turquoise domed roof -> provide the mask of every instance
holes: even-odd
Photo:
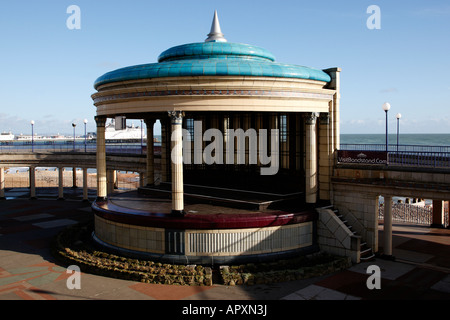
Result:
[[[93,85],[95,89],[104,84],[122,81],[170,77],[199,76],[246,76],[294,78],[331,82],[331,77],[322,70],[302,66],[276,63],[274,55],[265,49],[252,45],[237,43],[228,43],[221,32],[216,12],[211,30],[205,42],[185,44],[173,47],[161,53],[158,59],[158,63],[145,64],[126,67],[109,72],[98,78]]]
[[[275,62],[275,57],[268,50],[255,46],[237,43],[219,42],[205,42],[201,43],[194,43],[177,46],[169,49],[159,55],[158,62],[170,61],[186,59],[207,59],[211,58],[224,59],[249,59]]]

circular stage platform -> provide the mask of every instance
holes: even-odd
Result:
[[[275,208],[283,206],[280,199],[283,195],[253,193],[244,196],[250,199],[246,204],[239,195],[249,191],[224,189],[220,193],[228,198],[207,195],[197,186],[191,186],[196,193],[190,193],[187,185],[186,195],[185,216],[172,216],[170,193],[164,194],[165,187],[112,194],[106,201],[94,203],[92,207],[95,214],[95,226],[94,239],[103,246],[118,254],[176,264],[219,264],[269,261],[319,251],[314,239],[317,215],[314,209],[290,210]],[[218,192],[206,187],[214,194]],[[256,205],[257,209],[247,207]],[[289,200],[289,194],[284,198]]]

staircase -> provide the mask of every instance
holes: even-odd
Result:
[[[370,261],[374,259],[375,258],[375,254],[373,253],[372,248],[369,247],[366,242],[361,242],[360,245],[360,261],[363,262]],[[359,235],[348,222],[343,216],[343,215],[339,213],[339,210],[333,208],[331,209],[336,215],[347,227],[355,236],[359,236]]]

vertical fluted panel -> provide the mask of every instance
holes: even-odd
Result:
[[[298,248],[312,244],[312,223],[308,222],[303,224],[278,227],[272,227],[249,231],[242,229],[235,229],[224,232],[215,232],[214,230],[203,232],[196,232],[192,231],[187,234],[187,249],[190,254],[224,255],[231,254],[244,254],[267,253]]]

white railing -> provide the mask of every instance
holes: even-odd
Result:
[[[431,206],[423,206],[410,204],[400,203],[394,203],[392,206],[392,217],[393,221],[399,222],[420,224],[427,225],[432,225],[432,220],[433,210]],[[449,210],[447,206],[444,213],[444,226],[449,226]],[[378,218],[383,220],[384,214],[384,204],[380,204]]]

